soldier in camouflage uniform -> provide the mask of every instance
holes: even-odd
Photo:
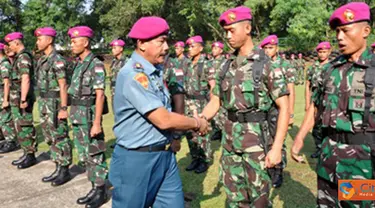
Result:
[[[272,64],[274,68],[279,68],[281,69],[287,83],[288,90],[290,93],[288,97],[289,99],[289,111],[290,115],[289,124],[293,124],[294,111],[295,91],[295,87],[294,85],[296,77],[295,69],[291,65],[288,60],[283,60],[278,54],[278,37],[275,35],[270,35],[264,39],[261,43],[260,47],[265,50],[265,53],[269,56],[271,60],[271,64]],[[282,162],[273,168],[267,169],[271,177],[273,187],[277,188],[281,186],[283,181],[283,171],[287,164],[286,145],[284,141],[282,152]]]
[[[11,75],[12,81],[10,93],[10,102],[12,117],[14,121],[19,143],[25,154],[16,160],[11,163],[21,169],[27,168],[37,163],[35,156],[35,152],[37,151],[36,132],[33,123],[33,116],[32,112],[35,99],[33,84],[34,73],[33,64],[33,59],[30,53],[26,52],[22,42],[23,34],[18,32],[14,32],[5,36],[5,40],[8,44],[10,50],[16,54],[14,58],[12,73]]]
[[[1,73],[0,80],[1,84],[0,89],[0,99],[1,107],[0,118],[1,132],[4,137],[6,141],[1,145],[0,149],[0,153],[5,153],[10,152],[16,150],[18,145],[17,140],[14,122],[12,118],[11,111],[9,103],[10,84],[10,78],[11,74],[12,66],[5,54],[5,45],[0,42],[0,75]]]
[[[221,161],[221,177],[227,197],[228,207],[268,207],[272,206],[269,196],[270,188],[270,179],[265,168],[270,168],[281,162],[282,154],[282,144],[287,132],[289,115],[288,110],[287,84],[280,68],[273,68],[264,52],[255,48],[251,36],[251,12],[249,8],[242,6],[224,12],[220,17],[219,22],[224,29],[230,45],[236,50],[230,60],[230,65],[225,64],[220,67],[229,67],[222,73],[216,73],[216,84],[210,101],[200,116],[211,120],[219,109],[221,103],[228,112],[228,116],[225,122],[224,137],[222,141],[223,149]],[[271,109],[273,101],[275,102],[279,112],[276,135],[273,139],[270,134],[266,113]]]
[[[335,30],[339,48],[342,55],[324,66],[319,78],[317,87],[313,89],[312,103],[308,110],[300,130],[296,137],[292,150],[292,154],[297,155],[303,146],[303,138],[314,125],[314,111],[318,111],[318,118],[322,120],[323,137],[321,154],[317,165],[318,185],[318,194],[317,201],[318,207],[375,207],[373,199],[359,201],[339,200],[338,191],[338,180],[353,180],[374,179],[375,136],[374,93],[373,87],[375,83],[375,57],[367,46],[366,40],[371,32],[370,21],[370,7],[364,2],[352,2],[341,7],[334,11],[329,21],[331,28]]]
[[[291,54],[290,57],[289,63],[290,61],[290,63],[296,71],[295,76],[295,85],[299,85],[300,84],[299,69],[297,61],[295,58],[295,54]]]
[[[112,72],[111,81],[111,94],[112,104],[113,106],[113,101],[117,76],[120,70],[121,70],[128,60],[128,58],[124,55],[123,54],[125,43],[123,40],[119,39],[117,40],[113,40],[110,44],[110,45],[112,48],[112,54],[114,57],[111,64],[111,74]]]
[[[329,58],[331,51],[331,47],[329,42],[321,42],[316,48],[316,50],[318,54],[318,59],[314,64],[309,67],[306,74],[305,99],[305,110],[306,110],[310,107],[311,101],[311,95],[312,89],[317,87],[317,79],[319,76],[324,65],[328,63],[329,62]],[[316,148],[316,152],[311,155],[311,158],[318,158],[320,154],[321,144],[323,137],[322,139],[321,125],[320,121],[315,123],[312,133],[315,143]]]
[[[90,50],[90,39],[94,35],[92,30],[86,26],[78,26],[73,28],[69,29],[68,34],[71,40],[72,53],[78,56],[68,93],[71,99],[71,108],[69,116],[73,127],[73,134],[74,144],[77,150],[79,161],[85,165],[89,181],[92,183],[92,188],[86,196],[82,197],[77,200],[77,204],[86,204],[86,207],[100,207],[106,200],[105,181],[107,177],[107,165],[105,155],[106,148],[104,138],[104,133],[102,127],[102,115],[109,106],[105,106],[105,97],[104,93],[105,87],[105,71],[103,62],[96,57]]]
[[[224,121],[226,117],[227,114],[224,108],[220,108],[220,109],[216,116],[214,117],[213,122],[211,122],[213,130],[212,133],[211,140],[220,140],[222,137],[222,130],[224,127]],[[212,65],[215,70],[219,68],[225,61],[227,61],[226,57],[223,54],[224,44],[220,42],[214,42],[212,45],[212,57],[213,55]]]
[[[186,92],[185,101],[185,115],[192,116],[202,112],[203,108],[207,103],[210,97],[210,93],[214,86],[214,75],[215,71],[211,62],[206,60],[202,55],[203,47],[203,39],[199,36],[195,36],[188,39],[186,42],[189,47],[189,54],[192,60],[186,71],[185,75],[184,86]],[[208,165],[211,161],[212,157],[212,151],[211,147],[210,134],[203,136],[198,135],[194,131],[187,134],[190,153],[192,157],[192,161],[185,170],[190,171],[194,171],[197,173],[203,173],[208,169]]]
[[[303,58],[302,52],[298,54],[298,59],[296,60],[296,64],[298,68],[298,71],[297,69],[299,83],[300,85],[304,85],[304,81],[305,75],[304,77],[305,62]]]
[[[37,38],[37,42],[36,43],[38,50],[44,54],[38,61],[36,67],[36,85],[39,92],[39,96],[38,100],[41,126],[42,132],[46,142],[50,147],[50,151],[52,160],[56,165],[54,172],[48,176],[42,178],[42,182],[52,182],[52,186],[58,186],[63,184],[70,180],[69,166],[72,164],[72,147],[68,132],[69,134],[67,117],[68,117],[67,107],[68,103],[66,69],[67,71],[68,64],[64,57],[56,52],[53,45],[56,32],[53,28],[46,27],[44,28],[38,28],[34,33]]]

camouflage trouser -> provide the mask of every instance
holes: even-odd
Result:
[[[0,118],[1,132],[6,141],[11,142],[17,142],[16,130],[15,127],[11,112],[11,108],[5,108],[7,109],[2,109],[0,112]]]
[[[375,150],[366,145],[350,145],[338,143],[325,137],[322,144],[322,151],[317,165],[318,183],[318,192],[317,201],[318,207],[374,207],[375,205],[372,201],[338,201],[338,180],[343,179],[347,180],[360,179],[374,179],[371,152]]]
[[[264,152],[240,153],[229,152],[223,147],[223,152],[221,157],[220,176],[222,180],[227,197],[228,207],[234,208],[241,207],[272,207],[272,203],[269,199],[269,193],[271,188],[270,183],[270,178],[265,169],[265,156]]]
[[[79,161],[85,163],[89,181],[93,182],[96,186],[100,186],[104,185],[107,177],[108,171],[108,167],[105,158],[105,153],[106,147],[105,149],[104,133],[100,134],[94,138],[90,138],[90,130],[88,124],[73,124],[73,132],[74,144],[77,150]]]
[[[43,99],[39,99],[39,103],[40,121],[43,135],[46,143],[50,145],[50,149],[52,161],[56,162],[62,166],[69,166],[72,162],[72,147],[71,142],[69,138],[68,132],[69,132],[67,120],[57,120],[58,113],[58,109],[52,105],[56,101]]]
[[[11,109],[12,117],[14,120],[15,127],[18,139],[18,141],[22,149],[27,153],[33,153],[37,151],[36,131],[35,130],[33,123],[33,113],[32,115],[33,104],[29,105],[26,109],[20,109],[20,108],[16,106],[12,106]]]
[[[320,150],[321,148],[323,138],[322,133],[321,124],[318,124],[314,125],[312,132],[312,136],[313,136],[316,148],[316,150]]]
[[[199,136],[197,133],[193,132],[189,132],[186,136],[188,142],[190,153],[193,159],[201,158],[207,162],[211,162],[212,158],[212,152],[210,136],[211,138],[211,132],[204,136]],[[185,114],[189,116],[193,116],[193,112],[196,111],[200,114],[204,107],[207,103],[206,101],[192,100],[187,99],[185,102],[186,107]]]

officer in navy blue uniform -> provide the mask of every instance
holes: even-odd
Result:
[[[203,118],[187,117],[171,112],[170,95],[163,82],[163,72],[161,66],[168,49],[167,36],[170,28],[164,19],[157,17],[143,17],[134,24],[128,36],[133,39],[136,44],[136,48],[128,62],[120,72],[117,79],[114,100],[115,123],[114,130],[117,140],[111,162],[109,177],[110,181],[113,185],[113,208],[134,207],[140,208],[145,207],[163,207],[184,208],[184,201],[181,181],[174,152],[176,142],[172,138],[172,130],[194,130],[203,135],[207,133],[208,122]]]

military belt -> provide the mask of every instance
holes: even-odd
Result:
[[[267,113],[263,112],[248,112],[232,111],[228,111],[228,119],[233,122],[245,123],[254,122],[261,122],[267,120]]]
[[[71,98],[71,105],[74,106],[81,106],[90,107],[94,105],[95,105],[95,101],[97,100],[93,99],[90,99],[86,100]]]
[[[345,144],[352,145],[362,145],[360,144],[374,145],[375,143],[375,132],[371,132],[367,131],[359,132],[354,133],[350,132],[337,131],[336,129],[332,128],[323,128],[323,136],[328,136],[331,140]]]
[[[195,100],[207,100],[207,97],[204,95],[192,95],[186,94],[186,98],[188,99]]]
[[[60,92],[58,91],[52,91],[46,92],[40,91],[39,95],[40,95],[41,98],[60,98]]]
[[[167,150],[167,145],[163,144],[157,145],[150,145],[142,147],[136,148],[126,148],[125,146],[118,144],[116,144],[120,147],[127,150],[131,151],[148,152],[152,152],[167,151],[168,149]]]

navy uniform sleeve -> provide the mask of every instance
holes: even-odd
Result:
[[[144,115],[151,111],[164,106],[161,99],[158,96],[153,90],[151,86],[150,80],[148,78],[146,74],[141,72],[136,74],[132,73],[127,74],[128,77],[126,78],[127,82],[123,86],[123,95],[134,107],[137,111]]]

